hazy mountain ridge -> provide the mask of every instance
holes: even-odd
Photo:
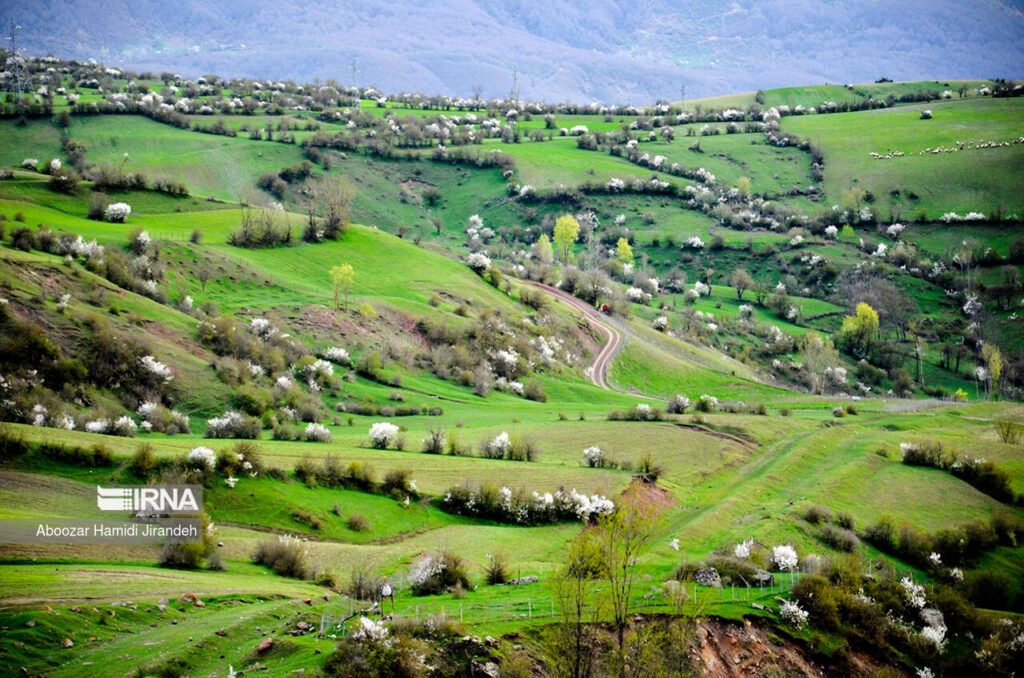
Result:
[[[523,97],[559,100],[647,103],[659,98],[677,99],[684,84],[689,98],[767,87],[826,82],[863,82],[882,76],[903,80],[943,77],[1020,77],[1024,60],[1024,17],[1020,3],[997,0],[963,3],[952,0],[894,2],[805,0],[701,0],[684,4],[655,0],[638,7],[610,0],[580,4],[562,0],[539,4],[522,0],[454,0],[443,5],[415,0],[361,2],[356,6],[338,6],[328,1],[225,0],[215,5],[189,0],[171,5],[155,0],[112,0],[100,6],[83,0],[41,0],[24,7],[0,7],[5,24],[13,16],[22,25],[21,44],[25,52],[97,59],[137,69],[174,70],[193,76],[212,71],[221,75],[305,80],[334,77],[346,84],[353,82],[352,59],[358,60],[357,83],[392,91],[469,94],[474,84],[483,84],[487,96],[503,96],[512,88],[512,70],[518,67]]]

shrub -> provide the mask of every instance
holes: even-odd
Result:
[[[22,251],[28,252],[36,248],[36,235],[32,230],[26,227],[19,227],[11,231],[11,246]]]
[[[686,409],[691,405],[691,403],[688,397],[682,394],[673,396],[666,407],[666,412],[670,414],[685,414]]]
[[[253,554],[252,559],[254,563],[267,566],[279,575],[301,579],[311,579],[315,574],[309,559],[309,554],[304,542],[297,538],[287,535],[282,535],[274,539],[268,539],[260,542]]]
[[[853,530],[855,527],[855,520],[852,514],[845,512],[841,512],[836,515],[835,522],[841,527],[848,530]]]
[[[156,467],[157,462],[154,454],[152,445],[145,443],[139,446],[133,456],[132,461],[129,467],[129,472],[136,477],[145,480]]]
[[[432,428],[428,434],[423,440],[422,449],[423,453],[436,454],[443,454],[448,431],[442,428]]]
[[[296,522],[307,525],[314,530],[319,530],[322,525],[321,519],[306,509],[296,507],[291,510],[291,518]]]
[[[506,560],[502,553],[495,553],[490,558],[488,563],[485,568],[486,573],[485,578],[487,584],[492,585],[505,584],[508,580],[508,568]]]
[[[409,582],[414,595],[430,595],[437,594],[459,585],[465,588],[471,587],[462,558],[448,551],[443,551],[436,554],[426,555],[411,565],[409,575]]]
[[[108,204],[104,210],[104,220],[114,223],[125,223],[131,212],[131,206],[123,202]]]
[[[262,431],[262,422],[258,418],[244,415],[236,411],[228,411],[221,417],[217,417],[207,420],[208,427],[205,434],[206,438],[259,438]]]
[[[838,527],[834,525],[826,524],[821,528],[821,537],[824,542],[833,548],[845,552],[853,552],[860,543],[856,536],[851,530]]]
[[[538,402],[547,402],[547,396],[540,381],[535,379],[531,379],[524,384],[523,396],[527,399]]]
[[[308,442],[331,442],[331,433],[326,427],[321,424],[313,422],[310,422],[307,426],[304,432],[304,440]]]
[[[297,477],[306,485],[312,487],[316,485],[318,474],[315,461],[311,455],[306,454],[295,464],[294,471]]]
[[[367,532],[371,530],[371,524],[368,518],[361,514],[353,514],[348,517],[347,522],[349,529],[358,532]]]
[[[718,399],[713,396],[706,394],[702,394],[693,408],[697,411],[704,413],[710,413],[715,411],[719,404]]]
[[[382,487],[383,493],[387,495],[393,495],[397,492],[404,495],[417,494],[414,481],[411,479],[412,471],[408,469],[394,469],[386,472]]]
[[[346,593],[353,598],[357,600],[375,600],[383,582],[383,578],[373,573],[370,565],[364,561],[360,561],[353,567],[348,584],[346,588]]]
[[[656,463],[652,452],[646,451],[641,457],[637,465],[636,471],[651,481],[656,481],[664,472],[664,468]]]
[[[832,521],[832,511],[826,507],[818,505],[812,505],[805,510],[804,519],[813,524],[828,523]]]
[[[398,436],[399,431],[399,427],[387,422],[377,422],[371,426],[369,433],[370,441],[371,446],[376,449],[388,449]]]

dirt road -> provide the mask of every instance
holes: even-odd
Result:
[[[542,290],[570,306],[581,313],[593,327],[605,337],[605,342],[600,348],[589,369],[590,380],[595,384],[607,390],[612,390],[608,385],[606,379],[607,371],[611,360],[622,344],[624,337],[622,332],[615,327],[597,310],[585,302],[563,291],[541,283],[532,281],[523,281]]]

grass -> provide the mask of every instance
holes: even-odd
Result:
[[[755,356],[761,340],[739,330],[721,332],[707,343],[675,339],[650,328],[661,313],[679,328],[686,308],[678,294],[666,294],[620,322],[629,335],[608,376],[621,391],[602,391],[587,381],[581,363],[538,373],[549,400],[539,403],[495,391],[484,397],[430,372],[416,321],[425,317],[459,327],[488,308],[517,323],[561,323],[575,329],[578,314],[553,301],[544,317],[486,283],[463,263],[467,219],[475,213],[498,231],[536,229],[563,213],[593,209],[605,229],[621,214],[635,242],[636,264],[659,276],[678,266],[691,284],[711,272],[712,294],[692,307],[723,320],[737,317],[741,303],[725,281],[740,266],[770,286],[801,269],[800,256],[819,253],[839,269],[852,268],[865,259],[853,243],[880,241],[869,228],[832,242],[788,249],[788,233],[732,231],[664,196],[594,195],[578,205],[510,201],[501,173],[427,161],[339,157],[330,172],[346,176],[356,189],[353,226],[339,242],[247,251],[225,243],[241,219],[236,202],[261,174],[301,160],[298,147],[198,134],[132,116],[75,118],[68,132],[87,145],[89,159],[186,181],[195,196],[178,200],[146,191],[112,195],[134,206],[127,226],[87,220],[88,185],[74,197],[50,193],[44,176],[22,171],[0,184],[0,212],[123,249],[129,229],[144,228],[159,241],[171,301],[187,296],[243,320],[264,315],[315,351],[334,345],[394,354],[385,372],[402,378],[400,387],[356,377],[321,395],[331,444],[258,440],[264,462],[285,469],[288,481],[243,477],[232,490],[218,476],[204,492],[227,572],[160,570],[155,546],[0,545],[0,622],[12,631],[0,639],[0,668],[60,675],[125,675],[143,663],[181,659],[190,675],[221,675],[228,663],[240,668],[261,637],[273,635],[280,652],[260,660],[274,676],[319,663],[332,641],[285,635],[297,620],[341,619],[356,606],[313,583],[281,578],[249,561],[256,543],[279,533],[304,535],[319,570],[344,582],[357,565],[394,578],[399,615],[458,614],[477,635],[519,632],[551,620],[549,581],[581,525],[569,523],[530,528],[445,514],[436,502],[451,486],[466,481],[543,492],[565,488],[617,497],[632,480],[629,470],[585,468],[581,451],[596,444],[617,461],[637,465],[647,453],[664,471],[658,480],[670,505],[640,560],[643,581],[664,582],[683,558],[695,561],[750,537],[768,546],[792,542],[801,553],[833,554],[800,516],[811,502],[853,514],[861,528],[888,513],[930,532],[1006,509],[949,473],[901,464],[898,444],[934,438],[951,450],[990,458],[1009,472],[1014,491],[1024,492],[1024,467],[1019,448],[997,440],[992,419],[1024,416],[1019,405],[984,403],[922,407],[916,401],[860,400],[857,414],[835,419],[831,410],[848,398],[810,395],[776,386]],[[215,356],[196,342],[196,318],[126,291],[52,255],[23,251],[0,247],[0,292],[16,311],[41,322],[69,355],[89,333],[86,316],[99,313],[120,330],[146,336],[156,355],[174,365],[176,402],[194,416],[192,435],[122,438],[15,424],[3,426],[29,441],[88,447],[101,442],[115,454],[114,466],[83,470],[34,453],[0,468],[0,518],[41,519],[92,513],[95,484],[133,484],[125,466],[142,441],[161,459],[180,458],[199,445],[225,450],[236,441],[202,439],[205,419],[231,406],[231,390],[209,367]],[[1019,102],[972,98],[928,104],[936,118],[921,122],[914,104],[870,112],[785,119],[784,126],[822,146],[826,154],[826,205],[852,185],[871,189],[876,207],[887,209],[894,187],[932,215],[1015,201],[1020,147],[921,157],[908,151],[960,139],[1021,134]],[[728,186],[747,175],[756,193],[777,194],[810,183],[810,154],[766,146],[760,134],[699,137],[704,153],[693,152],[683,126],[673,142],[645,146],[689,167],[705,166]],[[579,150],[573,138],[485,146],[514,156],[518,182],[546,189],[651,172],[609,155]],[[518,588],[478,586],[464,597],[414,598],[404,589],[410,564],[423,554],[445,548],[461,555],[478,585],[491,553],[504,552],[514,575],[537,574],[542,584]],[[378,474],[409,469],[423,500],[304,485],[288,473],[305,456],[371,464]],[[536,440],[542,454],[530,463],[422,454],[419,441],[440,426],[473,447],[503,432]],[[608,413],[679,393],[767,407],[767,415],[692,412],[660,422],[607,421]],[[0,166],[59,155],[59,129],[48,123],[0,124]],[[903,236],[936,257],[967,236],[1006,252],[1013,230],[996,226],[912,225]],[[836,332],[842,311],[823,290],[791,298],[812,321],[787,322],[756,306],[753,319],[795,335]],[[930,83],[796,88],[767,92],[767,105],[906,93]],[[443,407],[442,416],[362,416],[336,412],[338,400],[363,400],[393,407],[401,396],[407,405]],[[956,317],[959,311],[936,286],[893,272],[931,320]],[[404,427],[405,451],[370,449],[367,430],[384,419]],[[334,310],[328,271],[346,261],[357,271],[347,309]],[[1020,547],[995,551],[979,566],[1020,578]],[[712,613],[734,619],[750,613],[749,601],[700,590],[713,598]],[[972,389],[962,377],[937,368],[929,348],[924,375],[927,384]],[[557,125],[615,129],[628,119],[559,115]],[[163,596],[174,602],[190,590],[209,602],[204,610],[173,603],[164,616],[145,610]],[[866,153],[897,142],[909,153],[893,161],[873,161]],[[723,238],[725,248],[696,250],[681,244],[692,235]],[[115,402],[114,393],[90,392],[77,411]],[[496,260],[524,244],[495,238]],[[304,217],[293,199],[287,217],[297,231]],[[57,313],[55,296],[73,294],[67,313]],[[442,192],[435,206],[421,200],[428,185]],[[954,191],[941,189],[941,177],[965,177]],[[371,303],[381,318],[369,320],[354,309]],[[230,126],[274,119],[227,116]],[[369,529],[354,531],[348,518],[365,515]],[[371,111],[432,115],[391,105]],[[823,207],[803,197],[791,203],[813,212]],[[862,545],[860,556],[894,560]],[[214,273],[205,287],[196,279],[201,268]],[[204,232],[201,244],[188,242],[194,228]],[[58,646],[63,637],[75,637],[71,651]],[[777,590],[754,596],[772,604]],[[109,605],[129,599],[141,609]],[[544,126],[538,115],[521,127]]]
[[[1012,141],[1024,135],[1024,125],[1021,121],[1022,102],[1018,99],[971,99],[939,101],[867,112],[784,118],[782,128],[818,144],[825,154],[825,193],[829,204],[839,204],[843,193],[853,186],[871,192],[875,199],[872,205],[882,218],[888,219],[898,203],[902,206],[904,220],[922,212],[934,221],[949,210],[962,214],[972,211],[988,212],[1001,207],[1008,213],[1020,213],[1023,207],[1015,179],[1024,160],[1024,148],[1019,143],[1006,147],[937,154],[923,153],[929,148],[954,146],[957,142]],[[884,153],[901,150],[906,156],[887,160],[874,160],[868,153]],[[925,109],[933,110],[933,120],[919,120],[920,112]]]

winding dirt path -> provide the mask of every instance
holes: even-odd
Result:
[[[600,312],[585,302],[559,289],[537,282],[524,280],[524,282],[542,290],[578,311],[585,317],[589,324],[605,337],[605,341],[595,357],[589,369],[589,378],[596,385],[607,390],[614,390],[607,384],[607,372],[612,359],[622,345],[624,338],[623,332],[610,323]]]

